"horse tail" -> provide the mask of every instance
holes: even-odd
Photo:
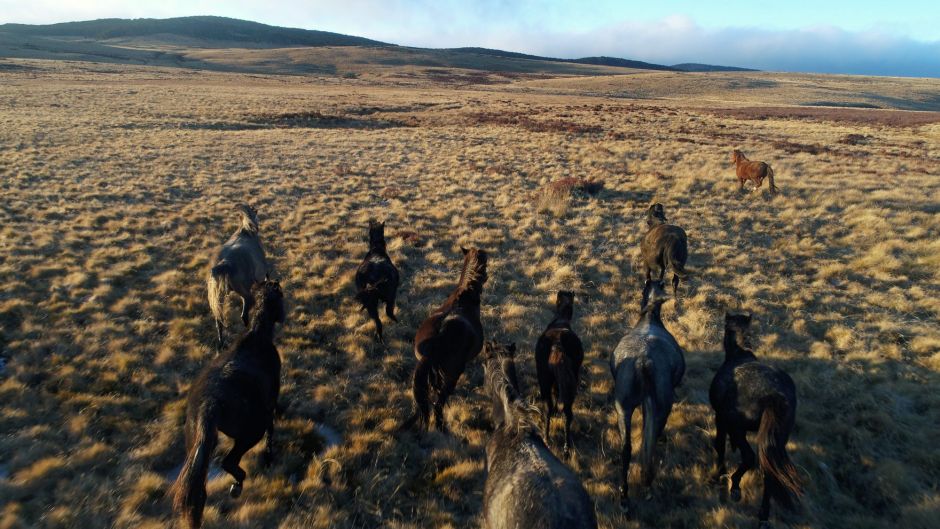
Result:
[[[212,408],[204,404],[200,409],[196,418],[195,433],[192,444],[187,450],[187,458],[172,489],[174,510],[185,520],[189,528],[196,529],[201,526],[203,511],[206,500],[206,480],[210,458],[216,446],[218,439],[215,412]]]
[[[432,366],[433,358],[425,357],[419,360],[414,372],[413,383],[413,396],[417,408],[415,417],[423,428],[427,427],[430,414],[430,405],[429,392],[430,378],[432,375]]]
[[[656,430],[657,414],[657,408],[655,398],[655,388],[652,376],[652,361],[647,357],[641,357],[637,363],[640,389],[643,396],[642,408],[643,412],[643,421],[642,444],[640,452],[640,459],[643,481],[647,484],[651,483],[655,475],[655,446],[657,434]]]
[[[788,404],[782,395],[774,395],[763,410],[757,435],[758,453],[759,464],[765,474],[780,486],[772,488],[777,492],[777,499],[785,505],[791,506],[795,504],[802,493],[802,486],[797,470],[791,461],[786,450],[786,444],[782,437],[782,419],[788,411]]]
[[[226,295],[230,289],[230,276],[234,273],[234,269],[230,263],[226,261],[222,261],[212,268],[207,282],[208,290],[208,298],[210,309],[216,321],[220,328],[224,326],[224,312]]]
[[[680,242],[674,239],[671,244],[667,244],[663,251],[663,262],[666,267],[672,269],[674,274],[683,279],[687,279],[689,272],[684,269],[685,264],[673,256],[673,244]]]
[[[379,296],[378,285],[374,283],[367,283],[356,293],[356,300],[362,305],[362,309],[366,310],[371,316],[374,311],[377,315],[377,308],[379,300]]]
[[[774,177],[774,170],[768,164],[767,169],[767,176],[768,178],[770,191],[773,193],[776,193],[780,190],[775,186]]]
[[[552,344],[548,362],[549,368],[553,374],[557,385],[558,399],[567,406],[573,402],[577,387],[576,375],[570,365],[564,349],[560,343],[555,342]]]

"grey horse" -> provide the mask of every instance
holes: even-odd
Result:
[[[521,401],[513,356],[516,344],[503,345],[487,342],[484,354],[486,358],[484,366],[486,392],[492,403],[494,430],[486,445],[486,480],[484,490],[484,528],[489,529],[522,529],[533,528],[556,529],[596,529],[597,525],[593,503],[576,474],[554,455],[545,444],[536,428],[526,417],[526,407]]]
[[[271,272],[259,236],[259,227],[256,209],[246,204],[239,204],[234,208],[240,215],[240,224],[237,230],[218,251],[207,279],[209,305],[216,322],[219,349],[224,346],[223,335],[225,316],[225,303],[228,292],[234,291],[241,297],[243,303],[241,317],[244,324],[248,327],[248,317],[255,302],[252,292],[252,288],[266,279]]]
[[[675,339],[664,326],[660,314],[662,304],[668,299],[662,281],[647,280],[644,287],[639,321],[622,339],[610,356],[610,367],[615,383],[614,396],[622,442],[621,509],[632,515],[628,492],[628,475],[632,452],[630,426],[632,415],[636,407],[642,405],[643,419],[643,439],[640,454],[643,482],[649,487],[655,475],[655,444],[663,432],[675,398],[675,389],[683,378],[685,367],[683,351]]]

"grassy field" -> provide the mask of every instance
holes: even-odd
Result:
[[[260,446],[242,461],[249,473],[241,499],[228,498],[229,476],[211,470],[205,528],[463,527],[479,525],[489,418],[479,361],[470,366],[446,412],[453,436],[398,434],[395,427],[410,414],[411,339],[418,324],[456,284],[462,246],[477,245],[492,252],[483,310],[487,337],[518,342],[522,379],[535,402],[533,345],[550,317],[555,290],[577,290],[575,327],[587,347],[582,386],[575,404],[575,469],[593,498],[602,527],[749,527],[755,524],[760,488],[754,472],[745,477],[741,504],[724,504],[706,479],[713,461],[708,385],[721,360],[721,326],[725,310],[753,311],[757,320],[756,352],[796,380],[800,404],[790,450],[808,485],[802,512],[773,512],[778,527],[936,528],[940,500],[940,115],[897,113],[868,122],[846,109],[796,113],[731,112],[739,107],[822,101],[818,87],[853,82],[834,103],[895,99],[937,101],[940,81],[779,76],[759,94],[749,80],[771,74],[644,74],[598,79],[522,79],[456,88],[446,73],[417,75],[409,86],[384,78],[261,76],[83,63],[11,60],[0,67],[0,355],[0,528],[165,528],[172,519],[166,492],[185,456],[181,432],[185,392],[199,370],[216,352],[204,281],[211,253],[235,228],[234,203],[248,201],[259,209],[262,236],[289,303],[287,321],[276,338],[284,363],[282,396],[288,408],[276,434],[283,454],[270,469],[260,466]],[[692,277],[662,311],[668,327],[686,351],[687,374],[668,424],[663,466],[647,501],[638,485],[638,520],[626,521],[617,508],[618,441],[607,356],[638,315],[641,281],[637,260],[645,210],[652,200],[664,203],[668,218],[689,232]],[[374,344],[371,324],[353,302],[353,274],[364,252],[368,218],[386,219],[390,253],[402,272],[398,324],[386,325],[387,349]],[[782,194],[738,193],[730,160],[733,147],[773,165]],[[565,176],[602,180],[606,188],[595,197],[545,196],[543,187]],[[668,97],[671,82],[691,86],[698,78],[708,90]],[[642,100],[624,98],[632,85],[649,91]]]

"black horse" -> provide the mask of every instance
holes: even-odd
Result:
[[[664,291],[663,281],[648,281],[644,287],[639,320],[631,331],[624,337],[610,356],[610,368],[615,382],[614,395],[622,444],[621,508],[629,514],[631,510],[628,492],[628,475],[632,452],[630,423],[634,409],[642,404],[643,420],[643,438],[640,455],[643,483],[649,487],[655,475],[655,444],[663,432],[675,398],[675,389],[683,378],[685,367],[683,351],[669,331],[664,326],[660,314],[662,305],[668,298]]]
[[[393,321],[398,322],[394,314],[396,294],[399,283],[399,273],[387,252],[384,231],[385,224],[370,220],[369,227],[369,249],[358,269],[355,278],[357,290],[356,298],[361,304],[375,324],[376,334],[379,340],[384,343],[383,329],[378,310],[379,301],[384,302],[386,315]]]
[[[786,444],[794,425],[797,402],[794,382],[788,374],[781,370],[759,362],[753,352],[747,349],[747,335],[752,316],[726,314],[724,342],[725,360],[715,375],[710,388],[710,401],[715,412],[717,429],[714,444],[717,457],[713,481],[720,484],[725,472],[725,451],[728,436],[734,449],[740,450],[742,462],[731,476],[730,494],[733,501],[740,501],[740,482],[743,475],[755,465],[755,455],[746,438],[747,431],[757,431],[758,463],[764,474],[764,490],[759,515],[760,527],[769,527],[769,514],[771,497],[787,507],[795,506],[801,493],[800,478],[786,451]]]
[[[281,358],[273,343],[275,324],[284,322],[285,314],[282,292],[278,282],[265,281],[254,287],[253,298],[261,301],[255,306],[251,316],[249,328],[227,353],[219,356],[203,370],[189,391],[185,430],[187,453],[186,461],[173,487],[174,508],[186,521],[190,528],[200,528],[206,497],[206,479],[209,463],[217,443],[219,430],[234,440],[234,445],[222,462],[222,468],[236,479],[229,490],[232,497],[237,497],[241,492],[246,473],[239,465],[242,456],[268,434],[264,461],[270,464],[274,455],[274,418],[280,386]]]
[[[415,337],[414,350],[418,363],[415,368],[413,379],[413,393],[416,411],[401,427],[409,428],[417,422],[422,430],[427,430],[430,420],[430,390],[437,393],[434,405],[435,424],[440,432],[447,432],[443,414],[443,408],[468,363],[478,355],[483,345],[483,331],[480,315],[482,289],[487,277],[487,253],[483,250],[462,248],[464,259],[463,267],[458,285],[442,306],[435,310],[419,327]]]
[[[486,479],[484,491],[484,526],[488,529],[589,529],[597,527],[594,505],[576,474],[561,461],[547,448],[534,425],[527,419],[525,405],[518,400],[520,394],[513,358],[515,344],[504,346],[488,342],[486,346],[484,370],[486,391],[492,402],[494,430],[486,445]]]
[[[566,291],[559,291],[556,300],[555,317],[537,341],[535,348],[535,358],[541,397],[545,405],[544,424],[545,443],[550,445],[551,418],[556,410],[554,395],[562,405],[565,418],[565,432],[564,453],[565,457],[570,457],[571,437],[570,429],[573,416],[573,403],[577,393],[580,370],[584,356],[582,343],[570,326],[573,315],[574,293]]]

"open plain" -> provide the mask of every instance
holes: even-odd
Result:
[[[452,435],[399,433],[396,428],[411,412],[412,337],[420,321],[449,294],[458,277],[461,245],[485,248],[492,258],[482,301],[486,337],[518,343],[517,361],[529,401],[537,403],[532,351],[559,288],[577,291],[574,327],[585,343],[585,364],[575,411],[573,467],[595,502],[601,527],[752,527],[761,493],[756,471],[745,476],[742,503],[725,503],[706,481],[714,459],[708,385],[722,358],[721,327],[725,310],[750,311],[757,320],[755,352],[793,375],[800,401],[790,452],[808,485],[801,512],[772,511],[778,527],[931,528],[940,517],[940,112],[940,81],[751,73],[698,74],[649,72],[593,77],[408,67],[340,76],[267,75],[44,60],[6,60],[0,68],[0,357],[0,528],[158,528],[173,521],[167,492],[183,459],[182,424],[186,389],[216,350],[204,279],[212,252],[235,228],[234,204],[247,201],[259,209],[261,235],[288,302],[288,317],[276,340],[284,362],[282,398],[287,407],[276,432],[282,454],[269,469],[260,465],[260,444],[242,462],[249,474],[241,498],[228,497],[229,476],[211,469],[205,528],[471,527],[479,525],[490,410],[481,388],[482,367],[471,363],[446,411]],[[642,274],[637,257],[649,203],[663,202],[668,218],[689,233],[691,277],[662,311],[667,325],[685,351],[688,370],[666,430],[662,469],[647,498],[634,475],[638,517],[627,521],[617,507],[618,441],[607,356],[638,315]],[[390,254],[402,273],[397,324],[385,320],[387,348],[374,342],[371,324],[354,300],[353,274],[365,251],[368,219],[385,219]],[[780,194],[738,189],[730,156],[735,147],[774,166]],[[570,177],[604,182],[596,196],[549,192],[551,182]],[[553,447],[561,442],[561,420],[555,416]],[[229,332],[243,328],[231,311]]]

